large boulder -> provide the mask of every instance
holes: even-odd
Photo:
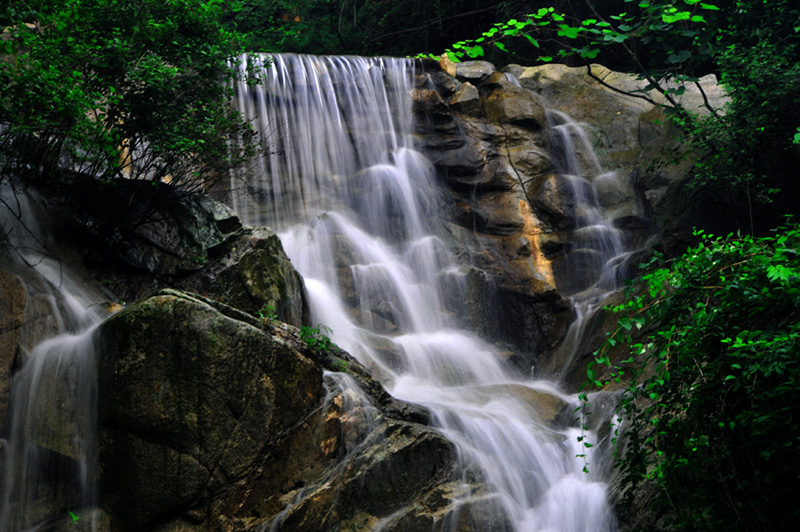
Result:
[[[517,86],[511,83],[505,74],[496,72],[484,81],[483,85],[490,89],[483,99],[483,104],[487,119],[491,122],[513,124],[523,126],[534,130],[543,128],[546,123],[545,110],[541,99],[533,92]]]
[[[227,248],[227,252],[211,261],[201,270],[176,282],[176,287],[204,294],[211,298],[251,314],[275,315],[280,320],[299,327],[307,321],[308,310],[302,278],[290,262],[277,235],[267,228],[247,226],[237,232],[235,238]]]
[[[298,531],[315,531],[387,523],[386,531],[411,532],[422,522],[433,524],[438,516],[451,515],[468,530],[509,530],[494,517],[470,509],[485,506],[492,497],[477,484],[463,485],[458,480],[456,448],[441,435],[420,422],[427,417],[421,409],[393,400],[346,352],[320,353],[300,341],[296,329],[273,320],[258,319],[227,306],[188,293],[165,290],[129,307],[108,319],[99,330],[103,359],[110,363],[100,385],[102,420],[100,479],[111,530],[207,531],[280,529]],[[322,375],[325,367],[348,372]],[[462,497],[447,496],[457,485]]]
[[[322,368],[291,344],[265,332],[245,314],[182,293],[164,291],[113,316],[101,328],[102,355],[114,361],[113,380],[109,385],[100,459],[102,480],[107,489],[108,507],[119,530],[134,530],[154,523],[209,496],[254,466],[255,462],[282,432],[293,426],[320,401],[322,393]]]

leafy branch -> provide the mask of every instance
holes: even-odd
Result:
[[[721,239],[695,232],[701,243],[670,263],[658,254],[644,268],[641,282],[623,304],[611,309],[620,316],[618,328],[610,334],[587,371],[588,382],[601,387],[609,382],[598,379],[597,366],[607,366],[614,381],[624,374],[629,380],[618,409],[627,426],[616,433],[617,464],[627,485],[654,484],[660,489],[654,505],[668,508],[676,526],[696,530],[785,528],[800,515],[794,506],[782,506],[793,498],[789,487],[800,472],[800,459],[795,451],[800,443],[800,430],[793,424],[787,425],[800,398],[800,361],[796,355],[800,347],[800,226],[792,224],[765,238],[729,235]]]

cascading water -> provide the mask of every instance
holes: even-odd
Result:
[[[620,179],[616,172],[604,172],[596,156],[587,133],[583,126],[560,111],[548,111],[548,127],[550,146],[557,172],[562,175],[564,183],[570,188],[568,192],[576,206],[571,248],[563,260],[567,261],[565,289],[561,291],[571,297],[575,318],[568,330],[557,357],[558,367],[552,371],[554,377],[563,377],[578,355],[591,349],[585,343],[592,338],[587,332],[595,313],[604,305],[607,298],[622,285],[626,263],[631,254],[624,249],[622,232],[608,220],[598,202],[595,184],[605,180]]]
[[[577,440],[580,428],[555,429],[544,418],[536,397],[555,397],[574,406],[578,399],[563,394],[550,382],[532,379],[509,368],[495,346],[458,327],[456,318],[445,311],[441,301],[465,299],[446,290],[457,290],[462,270],[442,238],[439,216],[444,210],[430,163],[413,148],[411,99],[414,76],[412,60],[289,56],[275,56],[263,71],[263,85],[254,87],[243,84],[236,89],[241,112],[261,128],[270,147],[253,176],[233,178],[231,188],[234,207],[247,222],[274,226],[295,266],[305,278],[314,322],[330,326],[334,341],[368,366],[394,396],[429,408],[435,424],[458,446],[467,469],[477,466],[497,494],[498,508],[515,531],[603,532],[616,529],[603,481],[603,456],[592,454],[590,474],[583,473],[584,462],[575,456],[587,452]],[[591,237],[608,231],[588,216],[579,229]],[[602,262],[618,251],[613,244],[598,260]]]
[[[3,431],[0,483],[0,532],[13,532],[39,529],[47,520],[70,519],[96,503],[97,400],[94,333],[96,326],[107,313],[100,297],[89,289],[62,263],[54,259],[51,244],[43,235],[51,233],[39,227],[38,221],[47,219],[35,194],[16,191],[4,186],[2,190],[4,201],[0,207],[0,225],[4,230],[6,239],[5,254],[0,259],[7,270],[17,273],[24,283],[27,296],[26,323],[42,323],[37,331],[28,335],[31,348],[24,356],[23,367],[13,375],[6,421]]]

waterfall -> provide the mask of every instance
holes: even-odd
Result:
[[[576,212],[571,239],[571,248],[563,259],[567,264],[561,291],[570,296],[575,316],[560,347],[557,357],[558,367],[551,373],[556,377],[563,377],[579,354],[591,351],[587,343],[591,339],[588,330],[592,325],[596,312],[604,306],[608,297],[622,285],[626,263],[632,254],[625,249],[623,234],[607,217],[598,203],[596,184],[621,178],[615,171],[605,172],[597,158],[585,128],[562,112],[551,110],[547,112],[550,149],[557,172],[563,177]]]
[[[103,299],[86,286],[67,264],[53,257],[62,256],[54,242],[44,236],[52,233],[51,228],[39,226],[42,220],[52,220],[39,198],[31,192],[22,192],[4,184],[1,191],[4,200],[0,206],[0,227],[4,230],[6,242],[0,264],[20,278],[25,286],[27,304],[24,327],[33,329],[21,338],[29,349],[21,354],[21,368],[13,375],[7,414],[0,447],[0,532],[13,532],[38,529],[53,518],[69,522],[87,515],[82,511],[96,504],[97,417],[96,352],[94,333],[97,325],[107,313],[101,303]]]
[[[465,471],[479,471],[494,491],[498,510],[516,531],[606,532],[617,528],[606,494],[604,456],[579,444],[580,429],[568,423],[553,423],[545,404],[558,401],[570,415],[579,402],[548,380],[530,378],[509,367],[495,345],[460,327],[457,317],[446,311],[442,302],[467,299],[458,291],[464,268],[443,236],[441,217],[446,210],[431,164],[414,147],[410,91],[414,88],[414,64],[410,59],[280,56],[255,58],[256,67],[264,66],[261,86],[239,84],[235,94],[240,111],[260,129],[269,147],[252,172],[232,178],[231,193],[235,209],[247,222],[275,227],[290,258],[305,280],[314,322],[329,326],[333,340],[370,368],[394,397],[428,407],[435,425],[458,446]],[[584,256],[597,261],[597,271],[603,272],[607,261],[621,251],[599,213],[589,213],[575,232],[585,234]],[[592,191],[575,176],[576,190]],[[592,466],[584,473],[583,453]],[[563,146],[563,151],[574,155],[574,148]],[[574,134],[563,138],[574,143]]]

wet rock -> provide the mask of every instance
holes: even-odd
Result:
[[[490,122],[515,124],[534,130],[541,130],[546,124],[544,108],[541,101],[530,91],[509,84],[496,88],[484,98],[483,103],[486,116]]]
[[[450,100],[449,104],[454,111],[473,116],[481,116],[483,109],[477,88],[469,82],[465,82]]]
[[[496,70],[494,65],[486,61],[466,61],[455,64],[456,72],[455,77],[461,81],[476,83],[479,83],[490,77]]]
[[[576,183],[580,186],[584,186],[582,182],[577,182],[575,178],[559,174],[547,174],[536,177],[530,181],[527,191],[527,196],[531,202],[531,206],[534,211],[544,223],[553,228],[560,229],[566,229],[573,228],[576,223],[576,209],[578,205],[574,187]]]
[[[153,210],[141,225],[132,228],[130,232],[120,232],[115,245],[121,259],[132,266],[152,273],[169,275],[200,270],[214,253],[215,248],[224,244],[228,237],[241,227],[241,222],[231,209],[202,195],[190,195],[166,204],[147,206]]]
[[[312,351],[296,337],[296,330],[278,322],[266,323],[225,305],[177,291],[162,291],[109,318],[100,328],[104,356],[114,361],[113,377],[104,380],[103,425],[100,460],[100,475],[113,530],[136,530],[146,527],[165,531],[260,530],[278,521],[283,530],[312,531],[336,529],[357,521],[376,523],[406,507],[418,507],[438,486],[456,480],[456,453],[452,443],[418,421],[426,422],[427,414],[390,397],[366,370],[344,352],[324,353]],[[348,371],[322,378],[324,367]],[[452,502],[442,499],[435,511],[443,513]]]
[[[519,146],[514,146],[507,149],[509,161],[514,170],[518,173],[524,184],[536,176],[553,172],[554,167],[550,157],[542,147],[526,144]]]
[[[200,293],[245,312],[255,315],[262,311],[265,315],[274,314],[282,321],[297,326],[305,324],[308,312],[302,278],[292,265],[285,253],[279,239],[275,233],[265,227],[245,227],[236,234],[236,239],[230,243],[228,252],[208,264],[200,271],[184,279],[178,280],[176,284],[180,288]]]
[[[26,296],[24,286],[17,276],[5,270],[0,270],[0,427],[5,419],[8,403],[10,382],[13,365],[19,354],[19,344],[26,303]]]
[[[502,401],[504,395],[515,401],[522,401],[533,412],[534,416],[547,425],[557,428],[559,423],[563,421],[563,413],[571,412],[574,407],[552,392],[533,388],[519,384],[510,384],[508,385],[500,385],[486,386],[475,390],[476,397],[485,397],[485,401],[494,400]]]
[[[159,517],[183,509],[191,501],[245,472],[281,432],[292,426],[319,401],[322,392],[321,368],[293,345],[261,330],[254,319],[232,309],[220,311],[208,302],[179,292],[165,291],[132,306],[110,318],[102,327],[103,354],[116,362],[107,405],[100,458],[102,479],[108,488],[109,510],[120,529],[131,530],[153,523]]]
[[[421,530],[438,530],[441,525],[451,525],[453,530],[468,532],[511,532],[515,527],[507,520],[498,496],[483,492],[463,483],[450,483],[439,486],[421,505],[410,507],[395,515],[386,523],[381,523],[384,530],[394,532],[411,532]]]

